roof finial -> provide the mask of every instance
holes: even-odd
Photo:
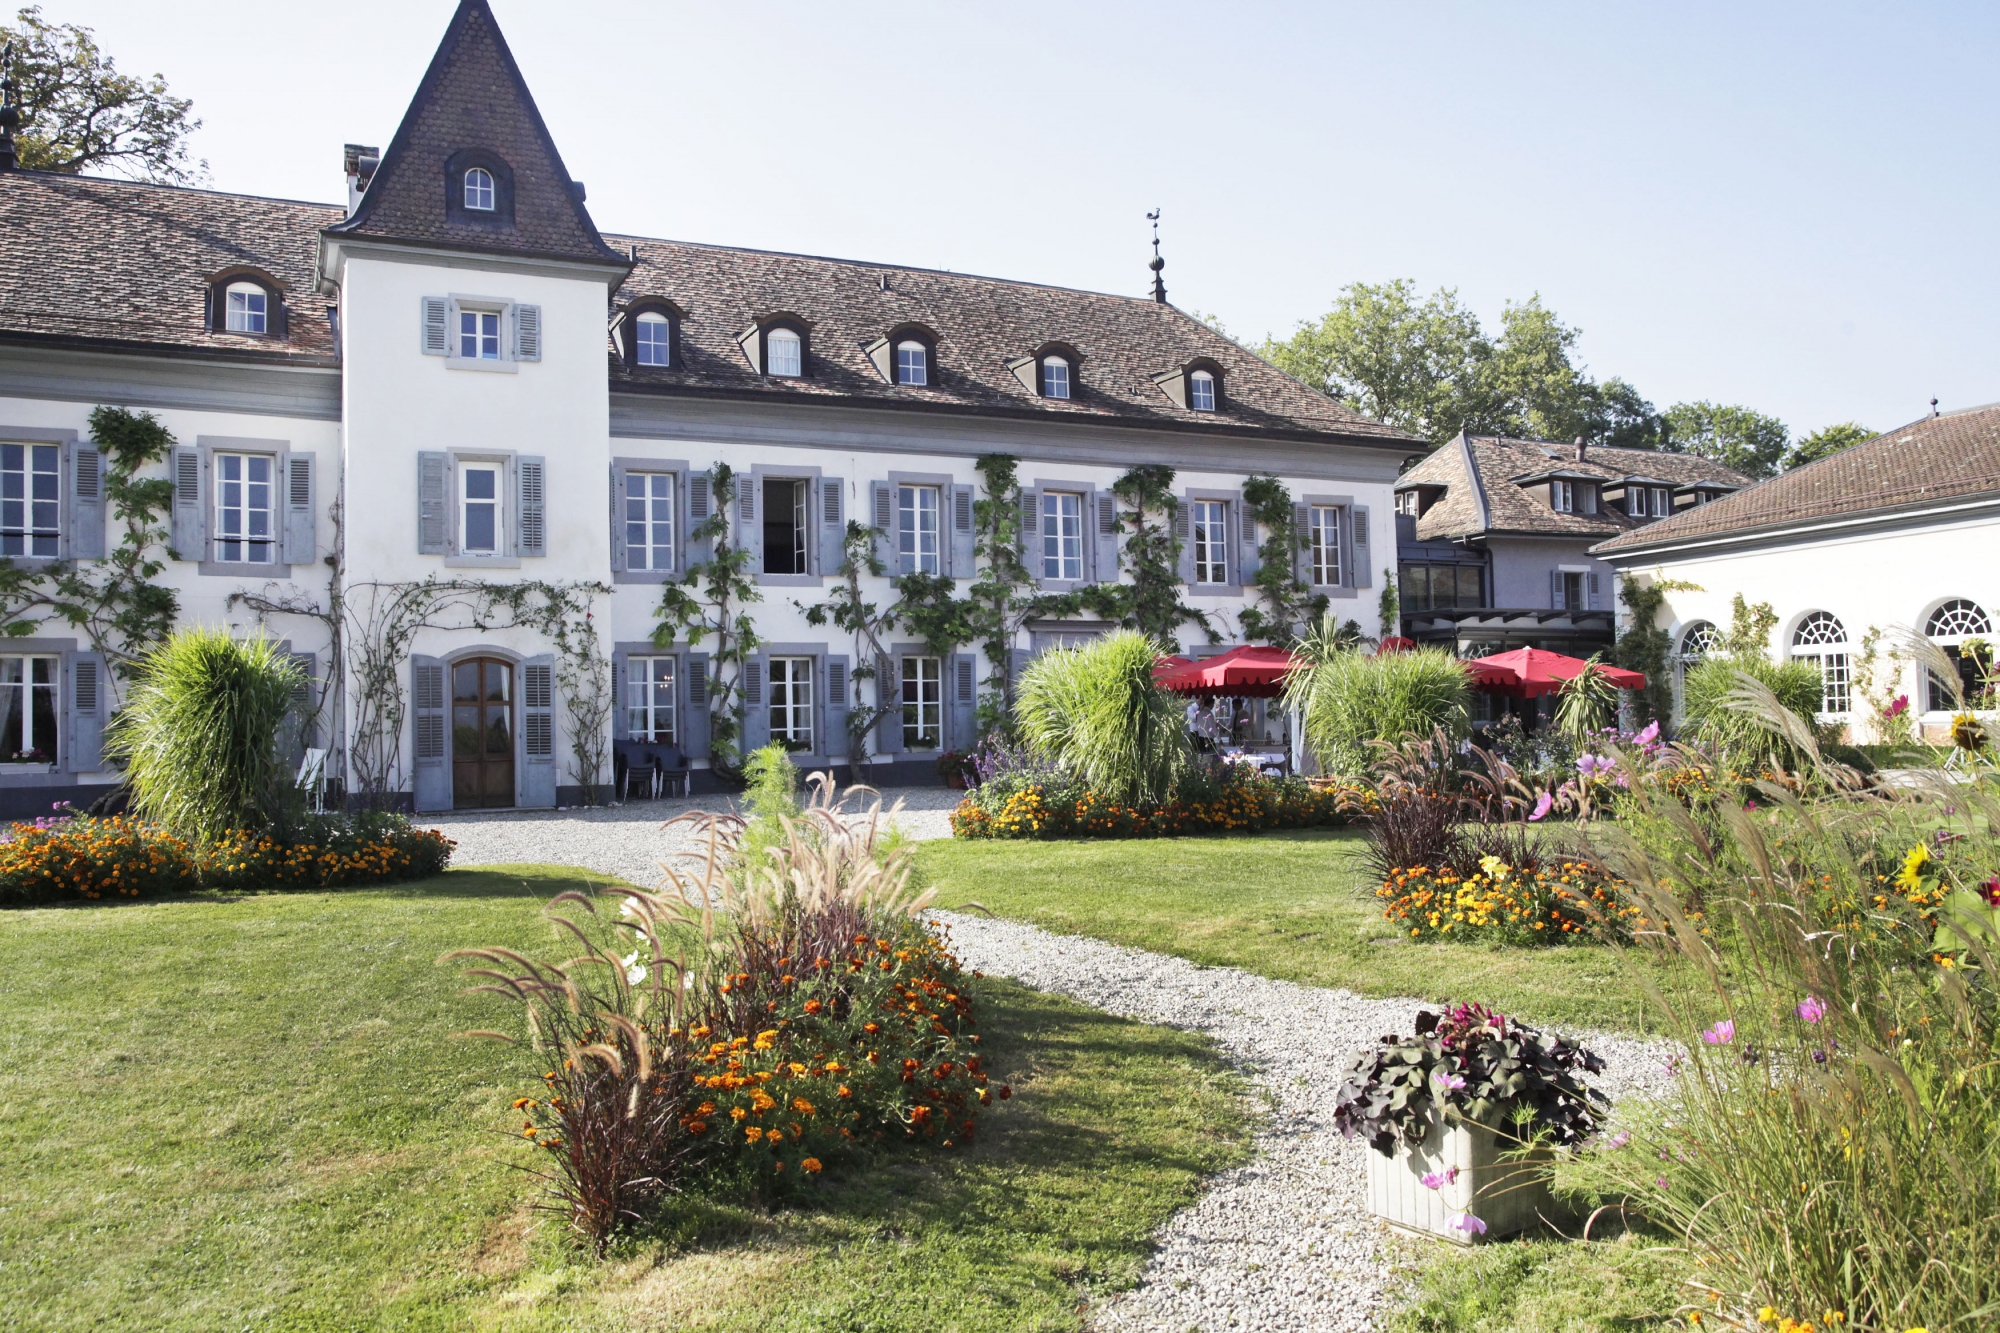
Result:
[[[1938,408],[1939,399],[1934,396],[1930,400],[1930,405],[1932,409],[1932,415],[1934,418],[1939,415]]]
[[[12,74],[13,43],[9,42],[0,53],[0,172],[15,171],[20,166],[13,134],[22,120],[17,100],[17,90]]]
[[[1166,291],[1161,274],[1166,262],[1160,255],[1159,224],[1161,210],[1157,207],[1146,215],[1153,225],[1153,243],[1154,255],[1148,266],[1154,274],[1153,299],[1161,304],[1166,304]]]

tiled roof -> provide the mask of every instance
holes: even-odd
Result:
[[[580,198],[485,0],[462,0],[354,216],[331,229],[343,235],[407,241],[454,249],[554,257],[618,264],[623,258],[606,249]],[[512,225],[498,228],[448,217],[446,159],[465,148],[494,152],[512,172]]]
[[[334,352],[331,328],[313,282],[318,232],[344,214],[338,207],[67,175],[0,172],[0,332],[59,341],[83,340],[255,355],[330,357]],[[287,339],[212,332],[204,326],[204,289],[208,278],[236,265],[258,269],[282,284],[290,317]]]
[[[1184,313],[1152,300],[890,265],[609,235],[615,248],[637,247],[638,265],[618,296],[622,304],[650,297],[670,300],[683,310],[680,369],[615,366],[615,388],[715,392],[797,400],[859,399],[882,405],[951,410],[1024,412],[1051,418],[1134,421],[1196,428],[1342,435],[1418,451],[1422,444],[1394,429],[1359,417]],[[809,326],[809,363],[801,379],[759,375],[736,340],[758,317],[780,312],[796,316]],[[889,384],[862,349],[900,325],[918,325],[936,333],[937,355],[929,387]],[[1081,357],[1071,400],[1045,399],[1030,390],[1007,366],[1050,342],[1068,343]],[[1212,414],[1180,408],[1151,378],[1200,358],[1212,359],[1224,372],[1220,410]]]
[[[1424,540],[1506,533],[1593,538],[1613,537],[1635,529],[1661,526],[1601,506],[1598,514],[1559,514],[1518,484],[1521,479],[1555,472],[1613,483],[1640,476],[1681,486],[1706,481],[1739,488],[1751,485],[1750,478],[1700,456],[1625,448],[1591,447],[1578,462],[1575,446],[1546,442],[1463,436],[1441,447],[1398,479],[1399,490],[1421,485],[1446,486],[1446,490],[1417,521],[1417,536]],[[1467,459],[1476,471],[1476,487],[1468,473]]]
[[[1599,549],[1613,553],[1689,537],[1777,528],[1815,519],[1898,509],[1964,497],[2000,493],[2000,403],[1922,419],[1653,526],[1606,542]]]

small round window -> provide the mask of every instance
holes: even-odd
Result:
[[[464,177],[464,207],[469,210],[490,212],[496,209],[494,177],[487,170],[475,167],[468,170]]]
[[[269,332],[269,295],[261,285],[249,282],[237,282],[229,285],[225,293],[225,324],[227,331],[261,335]]]

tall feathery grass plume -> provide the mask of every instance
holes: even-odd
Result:
[[[1288,677],[1285,703],[1303,715],[1305,742],[1325,771],[1350,776],[1365,776],[1376,759],[1375,742],[1398,746],[1408,737],[1427,737],[1440,730],[1454,740],[1469,732],[1469,682],[1464,666],[1448,652],[1430,648],[1373,656],[1332,649],[1308,658],[1307,665]]]
[[[1044,652],[1021,676],[1014,713],[1023,738],[1032,749],[1079,777],[1093,790],[1130,803],[1169,801],[1190,758],[1182,701],[1156,687],[1152,678],[1162,650],[1152,638],[1134,631],[1118,631],[1079,648]]]

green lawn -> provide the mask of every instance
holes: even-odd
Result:
[[[498,1000],[461,998],[457,973],[435,962],[449,948],[496,943],[553,955],[541,905],[580,878],[562,870],[526,867],[450,874],[415,886],[329,893],[215,897],[0,912],[0,1032],[0,1304],[7,1326],[41,1330],[666,1329],[1070,1329],[1086,1296],[1133,1281],[1152,1233],[1212,1172],[1244,1155],[1247,1116],[1239,1085],[1198,1037],[1121,1021],[993,980],[981,992],[988,1055],[1018,1094],[991,1114],[977,1146],[961,1156],[884,1157],[879,1171],[827,1183],[810,1205],[767,1211],[733,1199],[685,1200],[602,1264],[584,1261],[535,1213],[505,1107],[532,1071],[516,1051],[447,1034],[516,1020]]]
[[[999,916],[1031,921],[1046,928],[1182,956],[1197,963],[1238,967],[1274,978],[1347,989],[1368,995],[1480,1001],[1533,1020],[1646,1031],[1650,1019],[1639,980],[1628,963],[1606,948],[1588,945],[1533,949],[1407,942],[1383,917],[1357,854],[1361,835],[1351,831],[1287,831],[1259,835],[1071,842],[955,840],[926,842],[918,855],[919,882],[937,885],[939,907],[979,904]]]

